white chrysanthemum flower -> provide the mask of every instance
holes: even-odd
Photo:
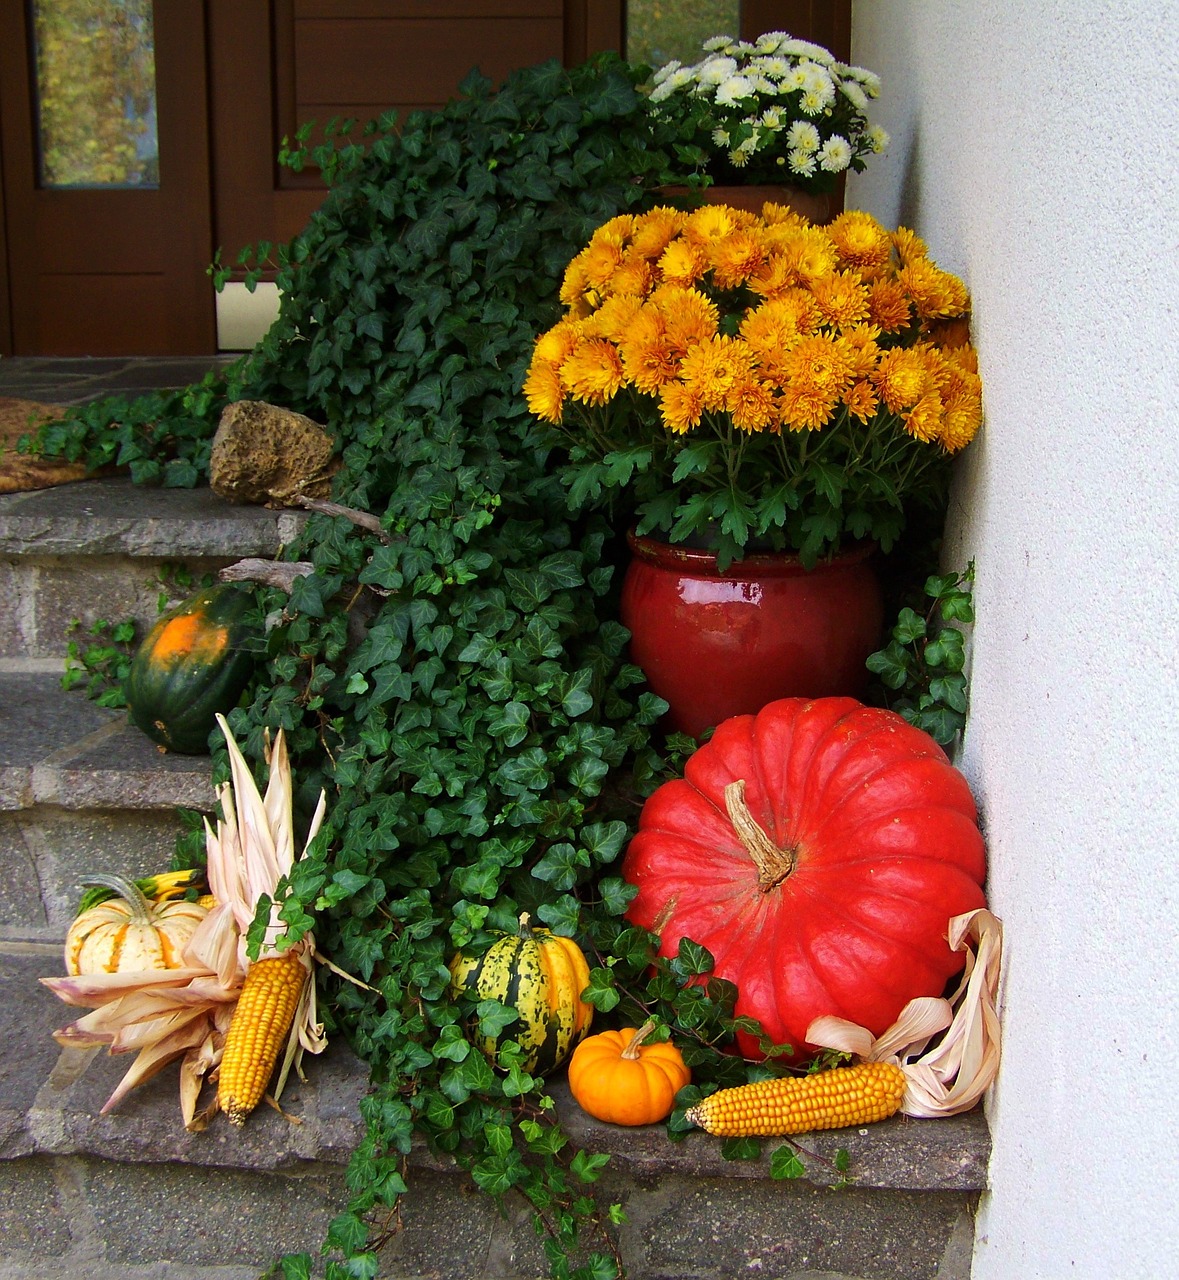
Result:
[[[755,93],[763,95],[775,95],[778,91],[778,87],[777,83],[767,77],[760,75],[747,76],[750,80]]]
[[[819,45],[806,41],[791,39],[779,45],[777,52],[783,55],[806,58],[826,66],[834,65],[836,61],[829,51]]]
[[[851,158],[851,149],[847,140],[840,135],[834,135],[823,144],[818,154],[818,163],[823,170],[835,173],[845,170],[849,165]]]
[[[821,144],[821,137],[816,127],[808,121],[796,121],[789,127],[786,137],[788,148],[807,154],[812,154],[818,150]]]
[[[677,60],[673,59],[665,64],[656,71],[652,78],[653,85],[659,85],[683,65]]]
[[[824,112],[826,105],[821,94],[814,90],[806,90],[801,96],[799,102],[799,108],[806,116],[817,116]]]
[[[792,65],[784,59],[776,56],[772,57],[755,58],[750,65],[750,69],[755,71],[759,74],[776,80],[780,80],[788,76],[793,69]]]
[[[704,41],[702,47],[707,52],[721,52],[728,54],[733,51],[734,39],[727,35],[719,35],[710,38]]]
[[[813,63],[803,63],[802,68],[807,76],[806,91],[816,93],[823,99],[824,105],[829,105],[835,100],[835,87],[832,78],[825,69]]]
[[[804,66],[799,65],[793,68],[781,82],[783,88],[792,91],[806,91],[808,84],[808,74]]]
[[[788,162],[791,172],[800,176],[810,176],[814,174],[816,167],[816,161],[814,155],[797,150],[793,150],[788,153]]]
[[[868,97],[861,85],[854,81],[841,81],[840,90],[843,94],[858,110],[862,111],[866,109],[868,104]]]
[[[712,137],[714,144],[719,147],[728,147],[731,140],[728,130],[719,127],[713,130]]]
[[[730,164],[737,168],[745,167],[748,161],[749,156],[749,152],[739,148],[728,152],[728,159]]]
[[[734,58],[725,56],[716,56],[708,58],[696,68],[696,79],[701,85],[710,86],[718,86],[737,73],[737,63]]]
[[[851,66],[847,68],[848,74],[861,84],[870,98],[875,98],[879,96],[881,85],[879,77],[873,72],[857,66]]]
[[[663,101],[673,93],[691,82],[692,78],[690,68],[678,67],[671,75],[653,89],[650,95],[650,101],[657,103]]]
[[[777,31],[765,33],[758,38],[756,45],[757,52],[764,54],[772,54],[778,51],[782,44],[790,38],[785,33]]]
[[[783,108],[775,104],[764,111],[758,123],[763,127],[772,131],[779,131],[783,125]]]
[[[866,131],[865,137],[872,152],[878,154],[884,151],[890,140],[889,135],[884,128],[878,125],[873,125]]]
[[[754,86],[748,78],[742,75],[734,75],[727,79],[718,86],[715,98],[717,105],[724,106],[730,106],[754,94]]]

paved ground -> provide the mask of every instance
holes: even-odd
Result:
[[[53,404],[79,404],[108,395],[136,396],[148,391],[183,386],[200,380],[206,371],[237,359],[238,354],[222,354],[217,356],[112,358],[0,357],[0,395],[42,401]]]

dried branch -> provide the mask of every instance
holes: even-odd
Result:
[[[314,573],[316,568],[309,562],[287,562],[250,558],[246,558],[224,567],[219,572],[219,579],[226,582],[256,582],[278,588],[290,594],[296,579]]]
[[[343,517],[355,525],[374,533],[382,543],[389,545],[391,538],[381,525],[379,518],[373,514],[333,502],[309,497],[305,495],[298,495],[293,499],[297,505],[314,512],[334,517]]]

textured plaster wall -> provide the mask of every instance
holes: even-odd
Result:
[[[915,227],[940,263],[962,275],[973,291],[986,414],[984,432],[958,464],[947,563],[978,562],[970,719],[961,760],[980,802],[990,847],[990,900],[1006,926],[1003,1066],[988,1106],[996,1148],[976,1238],[975,1280],[1179,1276],[1179,1127],[1174,1100],[1179,1044],[1179,675],[1179,480],[1179,4],[1138,0],[856,0],[853,59],[881,73],[885,87],[875,117],[894,135],[890,152],[849,184],[849,204]]]

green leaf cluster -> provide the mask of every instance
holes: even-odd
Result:
[[[939,743],[950,746],[965,727],[968,704],[968,680],[964,670],[966,662],[965,637],[958,625],[974,622],[973,594],[974,566],[973,560],[964,572],[929,576],[924,585],[922,611],[907,605],[901,609],[886,646],[868,657],[867,667],[878,676],[886,691],[884,702],[911,723],[929,733]]]

